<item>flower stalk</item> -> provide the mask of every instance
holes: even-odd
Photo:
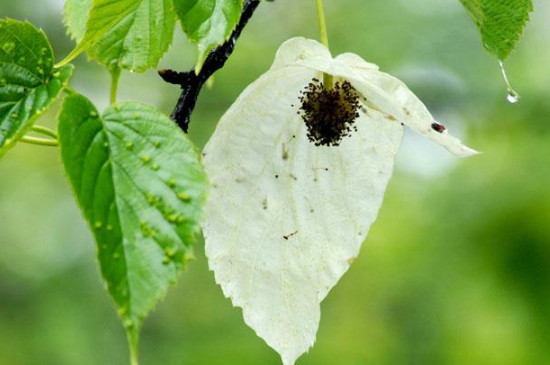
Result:
[[[326,19],[324,10],[323,1],[321,0],[316,0],[317,12],[320,33],[320,37],[321,43],[329,49],[330,49],[329,45],[328,34],[326,23]],[[323,85],[326,90],[331,90],[333,87],[333,79],[332,75],[323,72]]]

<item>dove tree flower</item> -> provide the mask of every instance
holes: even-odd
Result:
[[[355,54],[345,53],[333,58],[326,46],[312,40],[295,37],[280,46],[271,69],[249,86],[222,118],[203,153],[203,161],[212,186],[202,226],[206,242],[206,253],[217,282],[234,305],[242,308],[245,322],[280,355],[285,365],[291,365],[313,345],[320,320],[320,303],[351,265],[378,214],[402,139],[404,125],[463,158],[477,153],[449,134],[446,128],[435,120],[421,101],[398,79],[381,71]],[[332,87],[318,80],[334,80]]]
[[[52,44],[45,33],[30,23],[7,18],[0,20],[0,159],[20,142],[60,148],[62,164],[77,203],[93,235],[101,275],[127,333],[131,365],[137,365],[140,330],[147,315],[164,296],[191,259],[199,224],[204,228],[208,261],[226,296],[242,309],[246,323],[281,355],[284,365],[290,365],[313,345],[320,320],[320,303],[352,264],[379,211],[405,128],[410,128],[459,156],[476,154],[451,135],[403,83],[352,53],[331,57],[322,0],[315,0],[322,44],[302,38],[292,39],[282,45],[270,70],[245,90],[224,117],[204,151],[204,167],[194,144],[180,129],[186,133],[201,90],[230,57],[246,24],[263,1],[248,0],[66,0],[63,15],[69,33],[77,42],[71,52],[56,65]],[[117,103],[117,89],[123,71],[141,72],[157,66],[170,46],[177,21],[189,39],[198,46],[198,60],[192,71],[158,70],[164,81],[182,86],[171,120],[153,107],[133,102]],[[508,0],[490,1],[460,0],[480,31],[485,48],[498,59],[511,104],[520,100],[508,81],[504,63],[520,37],[533,9],[532,0]],[[68,64],[84,51],[111,74],[110,105],[103,111],[69,85],[75,66]],[[35,124],[41,119],[54,117],[53,106],[58,106],[56,130]],[[279,9],[291,9],[290,2]]]

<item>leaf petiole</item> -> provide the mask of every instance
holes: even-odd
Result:
[[[37,125],[35,125],[31,127],[31,131],[37,133],[45,135],[51,137],[56,140],[58,139],[58,136],[56,132],[46,127]]]
[[[133,332],[131,332],[131,330],[127,332],[127,336],[130,354],[130,364],[133,365],[139,365],[139,336],[137,333]]]
[[[25,143],[43,146],[55,147],[59,145],[58,140],[37,138],[38,137],[35,137],[25,136],[20,139],[20,141]]]
[[[112,70],[110,71],[111,77],[110,101],[111,105],[113,105],[116,103],[118,86],[119,81],[121,73],[121,68],[117,66]]]

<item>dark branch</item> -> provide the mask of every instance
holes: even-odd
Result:
[[[210,52],[206,59],[202,68],[197,76],[194,69],[186,72],[178,72],[170,70],[159,70],[158,73],[166,82],[182,86],[182,92],[178,100],[175,108],[171,116],[174,121],[178,124],[183,131],[187,132],[189,127],[190,117],[195,107],[197,99],[202,88],[206,81],[218,70],[223,67],[225,63],[232,53],[235,47],[237,41],[248,21],[251,17],[259,4],[259,0],[247,0],[244,5],[242,14],[239,22],[228,40],[224,43]]]

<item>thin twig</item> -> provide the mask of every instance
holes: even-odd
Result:
[[[247,0],[244,5],[242,14],[239,22],[227,41],[210,52],[206,59],[200,72],[196,74],[194,69],[186,72],[179,72],[171,70],[159,70],[158,73],[166,82],[182,86],[182,91],[171,117],[180,127],[184,132],[188,131],[190,121],[190,117],[195,107],[198,96],[203,86],[210,77],[218,70],[223,67],[225,63],[232,53],[235,47],[237,41],[248,21],[252,16],[260,1],[256,0]]]

